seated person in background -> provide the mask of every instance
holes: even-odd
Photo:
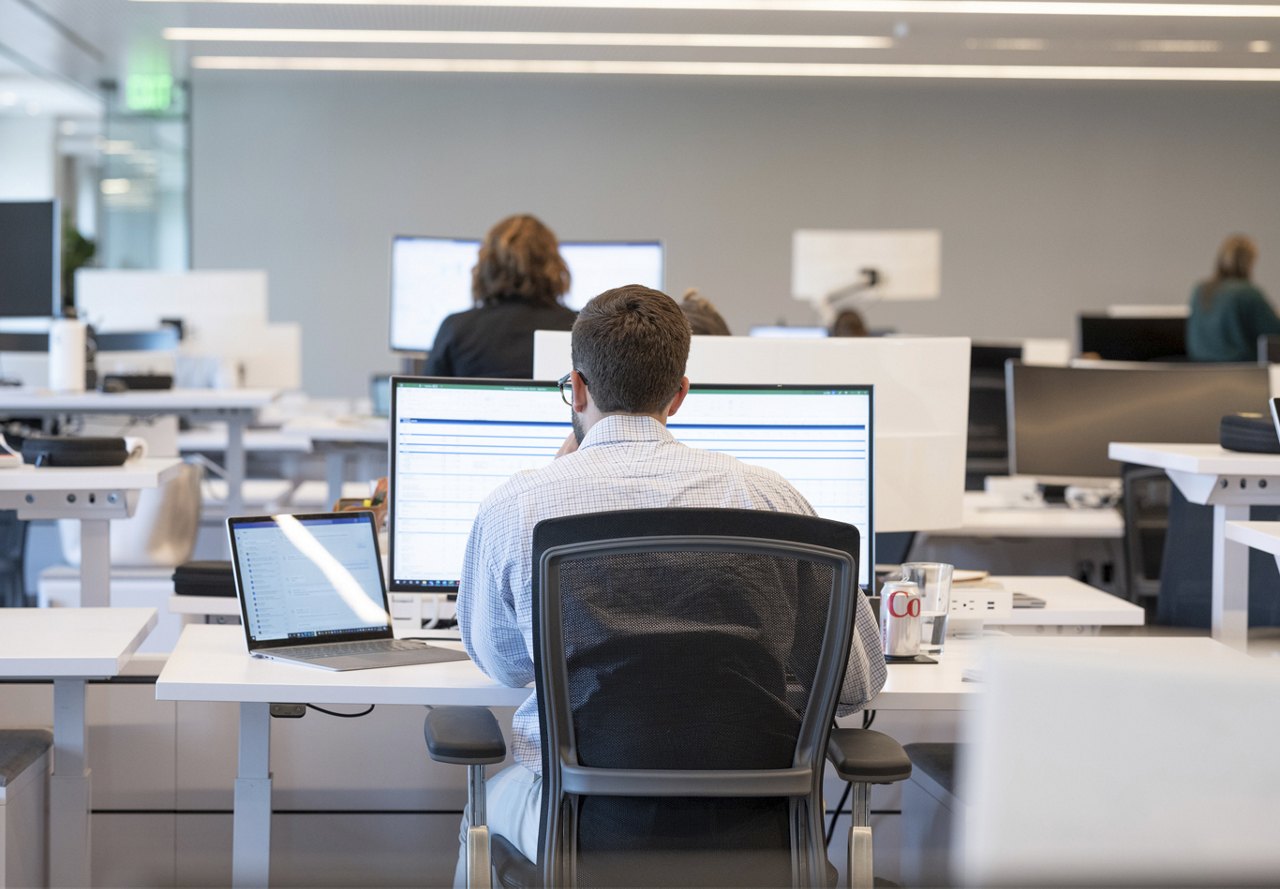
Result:
[[[747,465],[729,456],[689,447],[676,441],[666,427],[666,419],[680,408],[690,385],[684,374],[690,346],[690,328],[675,300],[657,291],[633,285],[604,292],[586,305],[573,325],[571,391],[573,430],[555,460],[544,468],[520,473],[493,492],[481,506],[468,541],[457,602],[459,624],[466,651],[485,674],[509,686],[518,688],[533,681],[531,561],[533,527],[544,518],[608,510],[674,507],[746,508],[814,515],[811,505],[785,479],[769,469]],[[532,695],[514,715],[511,748],[516,763],[487,780],[487,809],[490,831],[504,836],[532,861],[537,859],[540,817],[541,753],[537,700]],[[875,619],[865,598],[859,601],[855,632],[838,710],[843,715],[861,708],[881,689],[886,676]],[[786,612],[796,604],[781,598],[776,603],[779,632],[787,625]],[[466,821],[461,836],[465,855]]]
[[[844,309],[836,317],[830,329],[830,336],[837,337],[864,337],[869,335],[862,316],[856,309]]]
[[[1280,319],[1261,290],[1249,282],[1258,249],[1249,238],[1242,235],[1233,235],[1225,240],[1218,252],[1213,277],[1197,285],[1193,291],[1187,325],[1187,352],[1192,361],[1253,362],[1257,357],[1257,339],[1262,334],[1280,334]]]
[[[576,314],[560,301],[570,285],[570,272],[559,252],[555,234],[532,215],[515,215],[495,224],[482,242],[472,276],[472,292],[477,308],[450,315],[442,322],[426,363],[425,374],[434,376],[531,378],[533,369],[533,332],[537,330],[570,330]]]
[[[696,288],[690,288],[685,292],[679,305],[690,325],[693,335],[709,335],[730,336],[731,332],[727,323],[712,303],[700,295]]]

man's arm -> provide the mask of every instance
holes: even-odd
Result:
[[[463,643],[468,654],[485,675],[510,687],[522,687],[534,680],[534,667],[517,620],[512,586],[501,558],[493,551],[503,542],[495,539],[503,528],[495,526],[483,508],[475,521],[468,540],[457,601],[457,615]]]
[[[846,673],[836,714],[842,716],[863,709],[882,689],[887,677],[887,670],[881,647],[879,631],[872,608],[864,595],[859,595],[854,631]]]

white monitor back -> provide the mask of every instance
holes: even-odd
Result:
[[[940,232],[936,230],[798,230],[793,233],[792,260],[792,295],[796,299],[824,305],[832,295],[848,291],[864,280],[864,269],[875,269],[879,280],[876,285],[856,292],[872,299],[909,300],[938,298],[940,291]]]
[[[871,384],[875,387],[874,528],[878,532],[955,528],[961,525],[968,415],[969,342],[968,338],[846,338],[806,339],[694,336],[686,373],[694,383]],[[555,380],[570,369],[570,332],[540,331],[535,333],[534,378]]]
[[[1274,746],[1280,734],[1280,671],[1275,662],[1252,659],[1207,638],[1099,637],[1071,639],[994,639],[981,670],[982,692],[963,724],[964,755],[959,758],[957,797],[964,802],[965,816],[956,820],[955,875],[970,886],[1163,886],[1274,885],[1280,870],[1280,846],[1274,834],[1280,765]]]

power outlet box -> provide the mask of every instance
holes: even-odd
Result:
[[[956,587],[952,586],[950,598],[950,616],[952,622],[959,620],[977,620],[993,624],[1001,619],[1008,619],[1012,614],[1012,592],[1001,589]]]

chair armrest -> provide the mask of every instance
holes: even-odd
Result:
[[[828,760],[833,764],[840,778],[851,783],[865,783],[886,784],[904,780],[911,775],[912,767],[911,761],[901,745],[890,736],[870,729],[836,728],[831,731],[827,751]]]
[[[506,756],[506,744],[496,719],[488,708],[463,706],[444,706],[430,708],[424,724],[424,735],[430,757],[437,762],[471,765],[483,765],[503,762]]]

